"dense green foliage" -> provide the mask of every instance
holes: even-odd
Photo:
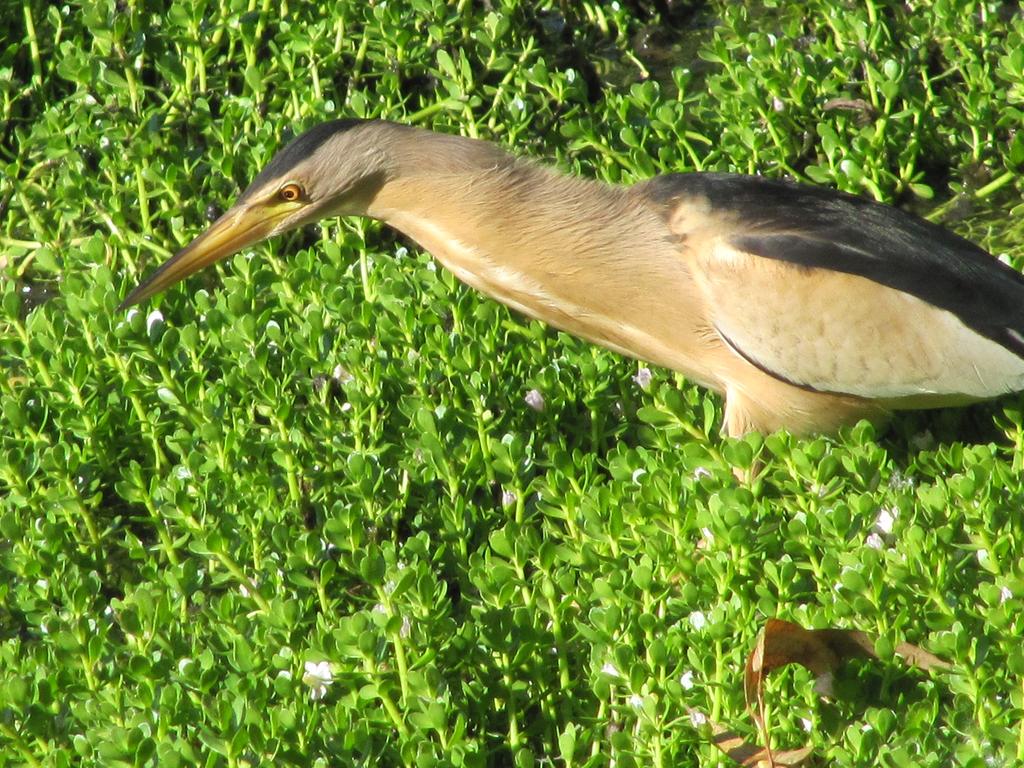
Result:
[[[818,700],[803,670],[770,681],[778,744],[812,742],[832,766],[1010,765],[1024,762],[1024,401],[1019,396],[965,411],[903,415],[884,436],[863,425],[837,439],[719,438],[721,401],[662,369],[642,377],[640,365],[527,321],[461,286],[415,247],[371,222],[335,221],[239,255],[127,316],[115,308],[130,287],[219,213],[290,134],[331,116],[381,116],[490,139],[584,175],[628,183],[663,171],[702,168],[794,176],[923,210],[1017,263],[1024,254],[1024,18],[1015,4],[967,1],[714,3],[692,12],[677,2],[372,1],[96,0],[67,4],[6,0],[0,58],[0,765],[699,765],[720,759],[690,707],[743,730],[742,662],[766,616],[877,633],[883,660],[905,639],[955,663],[953,673],[919,673],[894,663],[846,668],[834,703]],[[765,469],[748,488],[733,477],[757,455]],[[542,411],[525,403],[531,389],[543,396]]]

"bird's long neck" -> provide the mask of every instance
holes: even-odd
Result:
[[[485,142],[416,131],[409,142],[396,141],[390,152],[391,171],[366,213],[391,225],[420,244],[465,283],[530,316],[623,353],[684,370],[692,368],[677,349],[663,349],[653,322],[675,321],[693,327],[701,321],[686,314],[699,304],[689,295],[695,289],[660,217],[623,188],[563,175],[532,162],[518,159]],[[678,303],[670,308],[652,306],[641,316],[627,316],[627,307],[644,307],[655,290],[663,291],[675,284]],[[678,313],[678,318],[652,317],[654,313]]]

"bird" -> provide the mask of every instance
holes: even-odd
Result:
[[[345,119],[317,124],[281,149],[221,217],[129,293],[121,308],[140,303],[208,265],[270,237],[328,217],[357,216],[378,219],[417,243],[465,284],[527,316],[621,354],[673,370],[724,397],[722,432],[732,437],[785,430],[795,435],[831,434],[864,419],[883,425],[896,410],[966,405],[1024,389],[1024,276],[975,244],[935,224],[883,203],[791,180],[715,172],[669,173],[623,186],[567,174],[484,141],[378,119]]]

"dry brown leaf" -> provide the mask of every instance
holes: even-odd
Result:
[[[894,650],[895,654],[901,657],[908,663],[923,670],[937,669],[948,670],[954,668],[951,664],[923,649],[910,643],[899,643]]]
[[[843,661],[853,658],[877,658],[873,636],[861,631],[836,629],[807,630],[794,623],[777,619],[769,619],[746,665],[744,685],[748,706],[763,699],[763,679],[771,670],[793,663],[803,666],[813,673],[819,681],[825,680]],[[949,669],[950,665],[927,651],[908,643],[900,643],[894,651],[909,663],[925,670],[934,668]]]
[[[809,630],[784,620],[769,619],[747,661],[744,677],[744,688],[747,704],[764,742],[770,743],[765,723],[764,679],[772,670],[791,664],[800,664],[816,676],[815,690],[830,696],[832,673],[845,661],[852,658],[878,658],[872,636],[862,631],[835,629]],[[735,733],[709,720],[714,744],[731,759],[743,767],[798,766],[812,754],[810,745],[796,750],[775,751],[747,743]],[[908,643],[900,643],[894,651],[908,663],[923,669],[949,669],[951,665],[923,649]]]
[[[705,718],[711,732],[713,744],[728,757],[739,765],[749,768],[761,768],[765,766],[800,766],[812,753],[812,746],[808,745],[800,749],[772,752],[765,748],[750,744],[744,741],[741,736],[712,720]],[[694,715],[694,710],[690,710],[690,714]]]
[[[871,104],[863,99],[843,98],[839,97],[826,101],[822,106],[823,111],[842,110],[858,112],[863,116],[872,118],[877,115],[877,109]]]

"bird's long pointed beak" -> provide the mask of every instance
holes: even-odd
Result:
[[[211,225],[209,229],[163,264],[127,296],[118,308],[123,309],[143,301],[184,279],[202,268],[266,238],[272,233],[280,217],[274,215],[263,206],[242,205],[232,208]]]

